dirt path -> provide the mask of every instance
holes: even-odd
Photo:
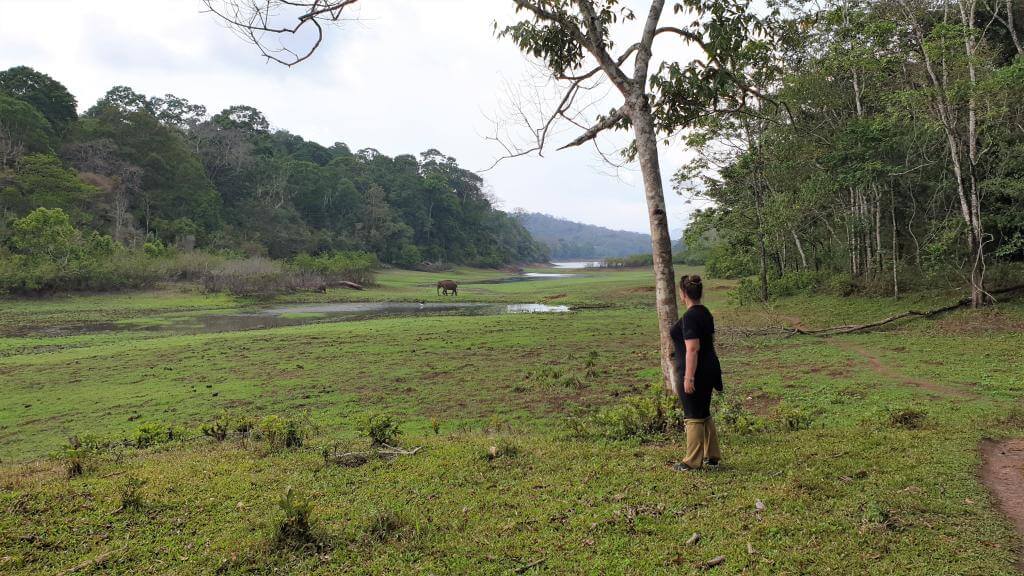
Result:
[[[1001,510],[1016,527],[1020,539],[1024,541],[1024,439],[1014,439],[1000,442],[989,440],[983,441],[981,445],[982,461],[982,480],[997,501]],[[1024,573],[1024,548],[1019,552],[1018,567]]]
[[[941,396],[973,399],[979,397],[971,391],[938,383],[928,380],[907,377],[898,370],[881,359],[878,355],[858,345],[838,339],[832,339],[832,343],[841,349],[855,354],[867,361],[870,367],[875,373],[888,379],[893,380],[931,392]]]

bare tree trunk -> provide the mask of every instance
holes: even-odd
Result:
[[[848,215],[846,219],[847,224],[848,244],[848,249],[850,254],[851,270],[852,277],[856,277],[860,274],[859,259],[859,248],[856,237],[857,232],[856,227],[856,207],[855,194],[851,186],[849,190],[850,207]]]
[[[678,314],[671,244],[667,219],[657,143],[651,112],[646,97],[638,95],[636,104],[630,107],[639,164],[642,172],[650,226],[656,293],[656,310],[658,315],[661,366],[666,388],[669,392],[676,392],[680,383],[676,382],[673,360],[674,350],[670,335],[670,329],[678,320]]]
[[[1024,48],[1015,27],[1014,0],[1006,0],[1007,17],[1005,23],[1018,54],[1024,54]]]
[[[767,254],[762,210],[762,201],[760,191],[755,189],[755,210],[757,218],[759,250],[760,256],[759,277],[761,298],[762,302],[768,302],[769,296],[767,273]]]
[[[895,299],[899,299],[898,267],[897,269],[898,249],[898,230],[895,207],[895,197],[893,188],[890,186],[890,211],[892,231],[891,259],[892,263],[893,289],[893,295]]]
[[[935,64],[925,46],[924,35],[913,11],[904,0],[900,0],[916,38],[925,68],[935,93],[933,105],[946,137],[947,149],[955,179],[961,214],[967,227],[966,239],[971,268],[970,277],[971,303],[975,307],[986,302],[984,286],[984,238],[981,223],[980,196],[977,189],[975,169],[977,158],[977,103],[972,89],[968,104],[967,149],[969,174],[965,174],[962,157],[964,144],[958,138],[955,116],[946,95],[950,85],[944,63],[942,63],[941,76],[936,70]],[[976,45],[973,34],[976,29],[974,24],[975,10],[974,0],[957,0],[961,17],[961,23],[965,29],[964,44],[972,88],[976,83],[976,70],[974,64]],[[970,180],[969,186],[964,182]]]
[[[806,256],[800,240],[798,236],[795,231],[791,229],[791,233],[800,258],[801,265],[801,269],[805,270],[808,268]]]
[[[977,100],[973,89],[977,84],[977,73],[975,65],[975,57],[977,49],[977,42],[973,34],[975,29],[974,22],[976,7],[975,0],[960,0],[959,4],[962,23],[965,29],[964,42],[970,83],[972,87],[968,101],[968,141],[970,216],[968,223],[970,227],[969,233],[973,235],[974,249],[971,254],[971,290],[972,306],[976,307],[985,303],[987,299],[983,286],[984,280],[984,237],[981,219],[980,198],[977,180],[977,168],[979,159],[977,121]]]
[[[882,256],[881,220],[882,208],[881,192],[875,186],[874,195],[874,224],[875,246],[875,251],[877,258],[877,268],[880,275],[884,270],[884,264]]]

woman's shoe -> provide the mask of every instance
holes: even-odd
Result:
[[[691,467],[684,463],[680,462],[679,463],[675,463],[671,466],[672,470],[679,472],[684,472],[691,471],[696,469]]]
[[[711,466],[719,466],[720,464],[720,460],[718,459],[708,459],[704,461],[705,464]]]

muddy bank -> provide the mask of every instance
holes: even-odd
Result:
[[[2,335],[14,337],[55,337],[99,333],[122,332],[140,332],[178,334],[191,334],[242,331],[321,323],[355,321],[390,318],[434,316],[473,316],[536,313],[570,313],[569,306],[534,303],[504,304],[455,302],[445,303],[389,302],[346,302],[332,303],[300,304],[240,310],[227,310],[193,314],[159,314],[122,322],[71,323],[63,325],[33,327],[28,325]]]
[[[998,503],[1001,510],[1016,527],[1020,541],[1024,543],[1024,439],[1012,439],[1001,441],[986,440],[981,443],[982,463],[982,480]],[[1018,553],[1018,568],[1024,572],[1024,545],[1019,544]]]

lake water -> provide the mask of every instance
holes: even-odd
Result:
[[[595,268],[603,265],[603,261],[598,260],[594,261],[571,261],[553,262],[551,263],[553,267],[561,269],[576,269]]]

